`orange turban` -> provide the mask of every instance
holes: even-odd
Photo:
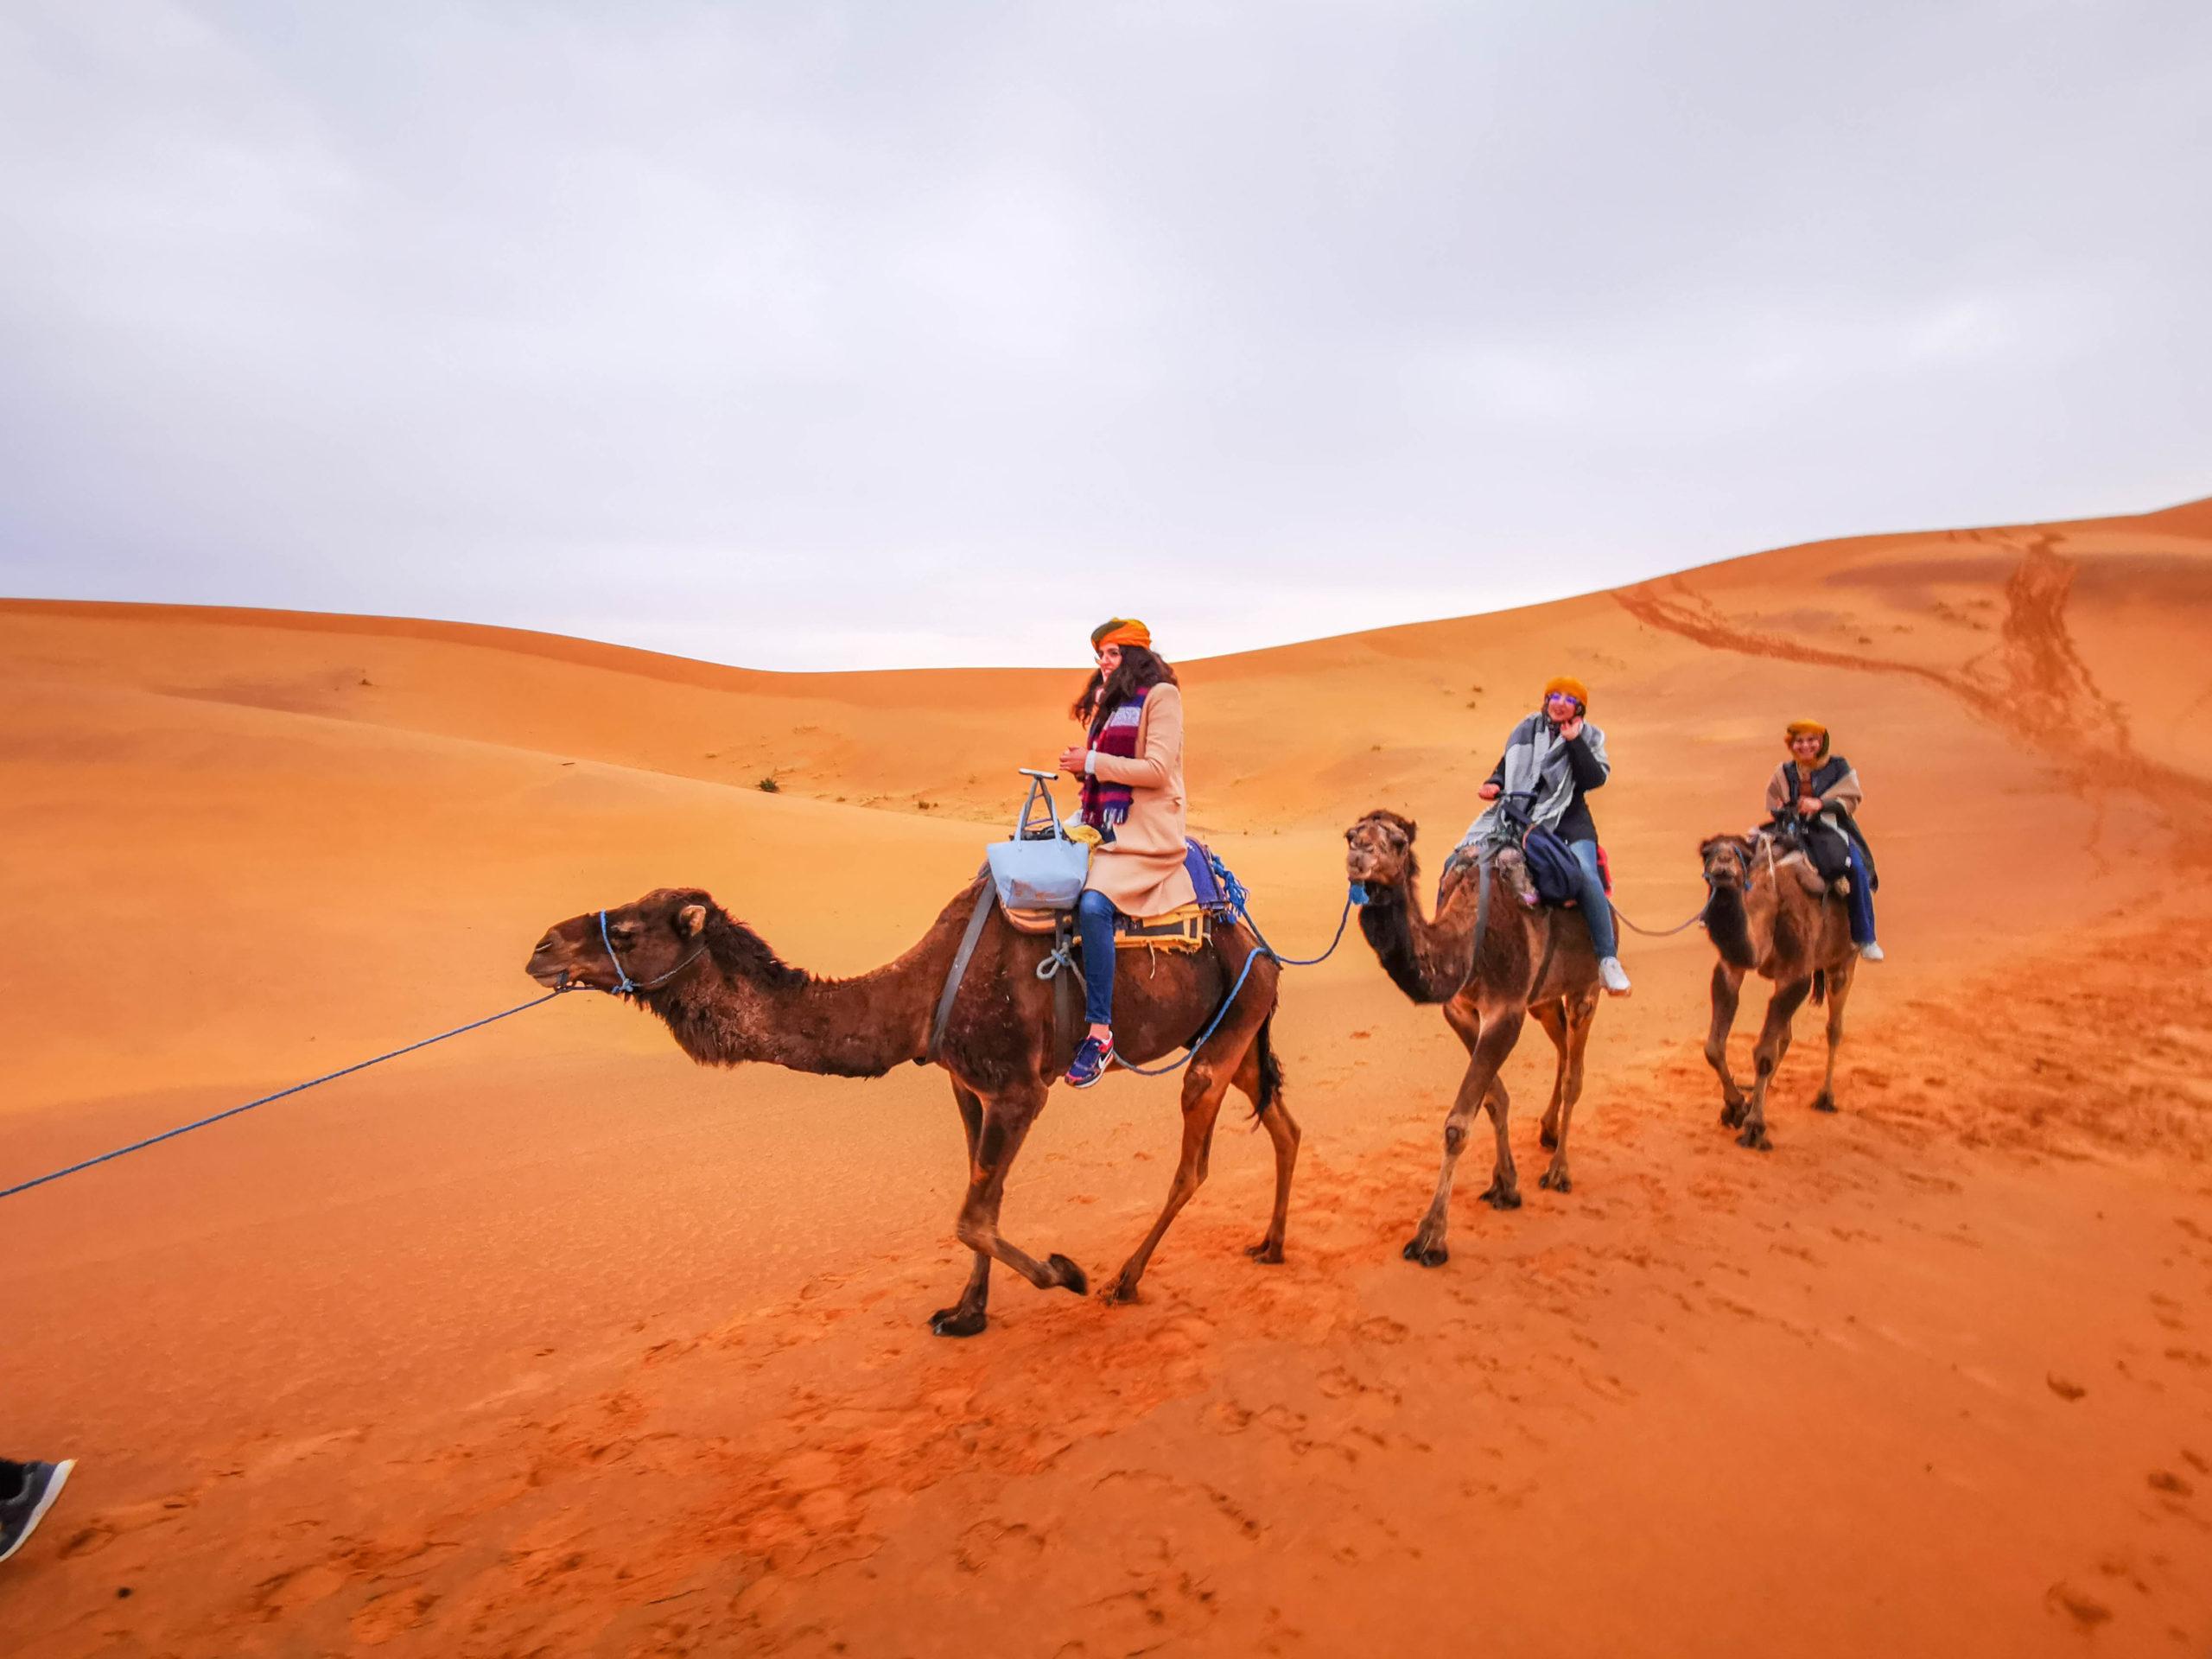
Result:
[[[1093,630],[1090,637],[1094,652],[1109,645],[1132,645],[1149,649],[1152,644],[1151,632],[1143,622],[1135,619],[1114,617]]]
[[[1548,681],[1543,689],[1543,695],[1547,698],[1555,693],[1563,693],[1573,697],[1586,713],[1589,701],[1586,689],[1581,681],[1570,676],[1557,676]]]

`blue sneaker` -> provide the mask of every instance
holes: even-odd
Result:
[[[1112,1064],[1114,1056],[1111,1035],[1104,1039],[1086,1036],[1065,1077],[1065,1081],[1075,1089],[1084,1089],[1097,1084]]]

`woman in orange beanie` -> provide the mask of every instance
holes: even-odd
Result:
[[[1852,938],[1864,960],[1880,962],[1885,956],[1876,937],[1872,894],[1878,882],[1873,861],[1855,816],[1863,801],[1863,789],[1854,766],[1841,756],[1832,755],[1830,733],[1821,721],[1798,719],[1785,728],[1785,742],[1790,754],[1769,781],[1765,801],[1770,817],[1782,823],[1795,818],[1801,825],[1805,849],[1821,874],[1831,881],[1848,874]]]
[[[1116,918],[1119,914],[1149,918],[1196,902],[1186,864],[1182,702],[1174,671],[1153,651],[1150,630],[1139,620],[1116,617],[1092,631],[1096,666],[1070,712],[1086,729],[1085,743],[1064,751],[1059,768],[1082,780],[1082,823],[1099,834],[1078,908],[1089,1028],[1065,1079],[1077,1089],[1094,1085],[1111,1065]]]

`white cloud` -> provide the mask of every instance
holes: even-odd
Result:
[[[0,14],[0,591],[410,612],[586,632],[769,666],[1058,658],[1107,609],[1168,619],[1182,656],[1586,589],[1813,534],[2154,506],[2204,465],[2212,355],[2199,297],[2212,228],[2189,208],[2211,171],[2212,15],[2190,3],[1880,5],[1830,13],[1745,3],[1586,10],[1413,3],[1079,8],[971,4],[297,7],[48,2]]]

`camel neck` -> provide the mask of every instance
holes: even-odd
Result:
[[[818,1075],[877,1077],[923,1054],[934,986],[918,948],[890,964],[850,980],[824,980],[777,965],[774,973],[745,971],[723,962],[647,999],[683,1049],[702,1063],[760,1062]]]
[[[1471,920],[1459,914],[1450,903],[1433,923],[1421,912],[1418,896],[1408,881],[1398,902],[1366,906],[1360,912],[1360,926],[1386,971],[1404,993],[1419,1003],[1438,1003],[1449,1001],[1467,977],[1472,939]]]

